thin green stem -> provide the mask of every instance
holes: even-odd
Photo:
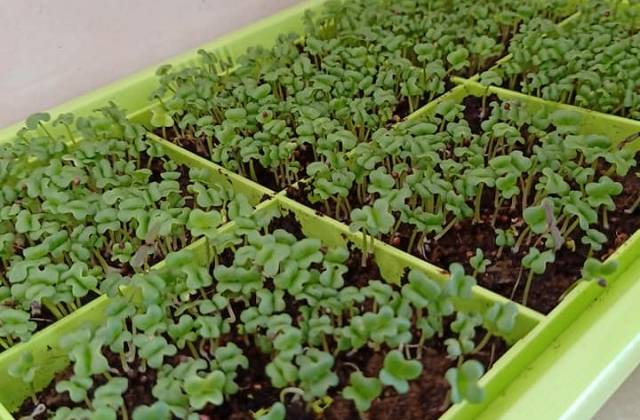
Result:
[[[519,250],[528,234],[530,232],[530,228],[528,225],[522,232],[519,236],[514,245],[512,248],[513,249],[515,253]]]
[[[481,202],[484,186],[484,184],[480,184],[478,192],[475,199],[473,224],[478,223],[480,220],[480,210]]]
[[[367,263],[368,252],[367,247],[367,235],[365,231],[363,229],[362,234],[363,240],[362,238],[363,248],[361,254],[362,254],[361,261],[361,265],[362,267],[366,267]]]
[[[193,356],[196,360],[200,358],[200,354],[199,353],[192,342],[191,341],[187,341],[186,343],[189,350]]]
[[[94,249],[93,252],[94,255],[105,272],[107,272],[109,268],[109,266],[108,264],[98,249]]]
[[[532,282],[534,273],[531,269],[528,274],[524,292],[523,297],[522,304],[526,306],[528,299]]]
[[[492,333],[488,331],[487,332],[478,344],[473,350],[472,353],[475,354],[479,353],[486,345],[492,337]]]
[[[253,181],[257,181],[258,180],[257,177],[255,170],[254,161],[255,160],[251,159],[249,161],[249,168],[250,176]]]
[[[42,304],[59,320],[63,318],[65,318],[64,317],[63,313],[61,313],[58,307],[47,299],[43,299]]]
[[[124,404],[121,406],[121,410],[122,418],[124,420],[128,420],[129,418],[128,411],[126,407],[126,404]]]
[[[569,227],[563,235],[563,237],[565,238],[565,242],[567,240],[573,231],[579,224],[579,219],[576,219]]]
[[[510,298],[512,301],[518,288],[521,280],[523,271],[523,267],[521,265],[519,271],[515,284],[510,295]]]
[[[69,139],[74,145],[78,143],[73,135],[69,125],[68,124],[64,124],[65,130]]]
[[[444,229],[435,236],[434,239],[436,241],[443,237],[457,222],[457,218],[454,217],[444,228]]]
[[[46,127],[42,122],[38,122],[38,124],[40,127],[51,140],[55,141],[55,138]]]
[[[640,195],[639,195],[632,205],[624,211],[628,214],[631,214],[635,212],[635,211],[640,205]]]
[[[408,245],[407,252],[412,253],[415,243],[415,241],[419,232],[417,229],[414,229],[410,237]]]
[[[126,359],[126,355],[123,353],[119,353],[119,357],[123,371],[127,374],[130,370],[129,366]]]
[[[495,226],[496,219],[502,204],[503,200],[500,196],[498,191],[496,191],[496,193],[494,201],[494,212],[492,216],[492,226]]]

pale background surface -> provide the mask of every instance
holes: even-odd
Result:
[[[0,128],[22,119],[31,113],[47,109],[165,59],[197,46],[297,2],[297,0],[141,0],[0,0]],[[625,419],[640,419],[640,369],[633,374],[596,416],[596,420]]]
[[[45,110],[127,75],[171,57],[293,4],[298,0],[0,0],[0,127],[6,126],[35,112]]]

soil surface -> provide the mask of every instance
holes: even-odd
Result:
[[[427,340],[422,352],[423,371],[420,377],[410,383],[408,394],[400,395],[390,387],[385,387],[383,393],[373,404],[368,413],[369,419],[437,419],[450,405],[448,394],[449,386],[444,377],[446,370],[456,365],[456,361],[448,358],[444,339],[455,335],[449,330],[450,319],[446,319],[444,337]],[[280,390],[273,387],[263,368],[270,362],[270,356],[262,353],[252,342],[237,334],[232,326],[232,331],[223,338],[221,345],[232,342],[238,345],[249,360],[249,368],[239,370],[237,380],[240,391],[226,400],[222,406],[207,405],[199,413],[201,419],[253,419],[251,412],[270,406],[279,399]],[[336,356],[334,370],[339,378],[339,385],[328,392],[333,401],[319,417],[310,413],[304,403],[290,396],[284,399],[288,419],[356,419],[360,418],[352,401],[342,398],[339,391],[348,385],[348,380],[356,365],[366,376],[377,376],[383,365],[384,356],[389,349],[383,346],[378,353],[367,346],[352,354],[341,352]],[[118,355],[103,349],[103,351],[113,369],[111,375],[129,378],[129,388],[123,397],[129,415],[139,404],[151,405],[155,400],[151,393],[157,377],[157,371],[149,368],[143,373],[138,371],[139,359],[130,364],[131,372],[124,372]],[[34,419],[44,418],[60,407],[84,407],[83,403],[78,404],[71,401],[67,392],[60,394],[55,391],[55,383],[69,378],[74,373],[71,366],[58,374],[53,382],[37,395],[37,404],[44,404],[46,410]],[[366,267],[361,267],[361,254],[357,248],[352,248],[350,257],[347,262],[348,271],[345,275],[345,286],[365,287],[370,280],[382,278],[378,267],[370,256]],[[508,349],[501,339],[493,338],[472,358],[481,361],[487,370]],[[285,229],[299,238],[303,237],[300,225],[292,215],[273,220],[269,229]],[[30,415],[37,405],[29,398],[17,412],[18,417]],[[175,356],[165,359],[165,363],[176,365],[185,358],[193,356],[186,348]],[[288,301],[286,310],[295,320],[299,315],[296,303]],[[91,398],[96,388],[107,381],[103,376],[94,376],[94,386],[87,395]],[[232,252],[225,252],[220,257],[221,264],[232,264]],[[476,342],[485,335],[485,330],[477,330]],[[418,336],[414,321],[412,328],[416,343]],[[244,308],[241,303],[233,308],[236,313]],[[412,357],[417,357],[417,349],[411,349]],[[329,337],[329,347],[334,348],[335,344]],[[364,302],[363,307],[371,306],[373,302]]]
[[[518,301],[522,300],[527,273],[521,273],[521,260],[533,243],[524,243],[516,253],[507,248],[500,251],[495,242],[495,231],[492,222],[494,212],[493,189],[485,189],[482,201],[480,222],[475,224],[469,219],[456,225],[438,241],[428,240],[421,246],[410,250],[412,254],[445,269],[453,262],[462,263],[469,272],[474,271],[467,262],[479,247],[491,262],[486,273],[477,275],[479,284],[504,296]],[[535,276],[527,302],[528,306],[542,313],[549,313],[560,301],[564,294],[580,277],[581,269],[589,253],[589,248],[581,243],[578,228],[571,236],[576,249],[564,247],[556,252],[556,262],[548,265],[544,275]],[[610,255],[635,232],[640,228],[640,206],[632,215],[625,212],[640,194],[640,179],[636,174],[640,169],[640,165],[635,165],[625,177],[610,176],[623,185],[623,192],[614,198],[616,210],[608,212],[608,228],[601,225],[596,228],[610,238],[601,251],[592,254],[602,260]],[[520,232],[527,225],[522,218],[521,200],[512,210],[509,199],[499,208],[495,228],[507,229],[514,226]],[[479,97],[469,96],[464,99],[464,116],[475,135],[481,133],[482,113],[482,102]],[[333,218],[333,203],[311,203],[307,198],[311,186],[301,183],[299,188],[291,187],[287,189],[288,196]],[[394,237],[384,236],[384,241],[406,251],[413,230],[411,226],[402,224]],[[359,207],[354,189],[349,196],[352,208]],[[486,105],[498,99],[494,94],[487,98]],[[341,215],[340,220],[349,224],[348,216]],[[600,168],[600,173],[604,172],[605,168]]]

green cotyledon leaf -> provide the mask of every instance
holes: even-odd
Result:
[[[391,350],[385,357],[382,370],[380,372],[379,378],[383,384],[394,387],[399,394],[404,394],[408,392],[409,388],[408,380],[413,380],[419,377],[422,371],[422,364],[416,360],[406,360],[403,354],[398,350]]]
[[[350,385],[344,388],[342,392],[342,396],[355,402],[356,407],[359,412],[364,412],[370,409],[372,401],[376,399],[382,392],[382,382],[377,378],[367,378],[359,371],[358,371],[351,374],[349,381]]]

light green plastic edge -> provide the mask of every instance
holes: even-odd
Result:
[[[8,367],[17,362],[24,351],[31,351],[35,359],[35,363],[40,367],[35,380],[35,390],[43,389],[54,377],[57,372],[65,368],[69,362],[58,344],[59,339],[68,332],[88,324],[98,325],[104,317],[104,311],[110,299],[104,295],[38,334],[30,341],[13,347],[0,355],[0,372],[6,372]],[[349,240],[357,246],[361,246],[362,237],[356,233],[349,231],[348,227],[328,217],[315,215],[314,211],[287,198],[280,194],[272,199],[262,203],[256,207],[256,212],[263,212],[277,208],[284,212],[293,212],[300,223],[306,236],[321,239],[324,244],[331,246],[345,245]],[[393,283],[398,283],[406,269],[415,269],[425,272],[439,282],[446,280],[446,272],[396,249],[379,241],[375,241],[374,250],[376,261],[380,267],[383,280]],[[18,379],[3,374],[0,378],[0,389],[4,390],[0,396],[0,403],[8,410],[16,409],[29,395],[29,388]],[[541,321],[541,315],[527,308],[520,306],[514,330],[507,340],[516,344],[507,354],[517,349],[517,340],[521,339]],[[454,302],[459,310],[484,310],[496,302],[507,302],[505,298],[476,286],[473,290],[473,299],[470,304],[463,305],[460,301]],[[200,240],[188,247],[196,252],[196,258],[203,262],[206,257],[204,241]],[[493,371],[508,369],[508,366],[499,359],[485,377],[485,382],[490,382]],[[13,420],[12,416],[4,410],[0,409],[0,420]],[[235,225],[231,222],[220,228],[220,233],[234,229]],[[160,269],[165,262],[159,262],[153,269]]]
[[[586,305],[585,310],[561,335],[549,343],[537,359],[530,363],[518,378],[510,384],[478,418],[485,419],[521,419],[524,412],[530,419],[590,419],[640,363],[640,312],[637,308],[640,298],[640,259],[636,248],[633,255],[636,260],[617,276],[616,281],[599,294],[585,288],[573,299],[579,306]],[[553,322],[562,323],[566,321],[561,318],[567,313],[559,312],[552,314],[552,318],[540,324],[530,335],[535,336],[553,328]],[[630,247],[639,248],[640,237],[637,233],[633,238]]]
[[[453,406],[441,419],[473,418],[492,419],[522,419],[524,414],[531,419],[587,418],[595,413],[598,409],[640,362],[640,355],[637,350],[640,346],[640,314],[636,309],[640,294],[640,231],[634,234],[608,258],[618,260],[619,270],[608,281],[609,285],[604,289],[594,283],[582,282],[535,328],[499,360],[509,366],[500,373],[500,380],[483,382],[488,396],[482,404]],[[500,88],[492,87],[487,91],[505,100],[520,100],[532,113],[544,108],[550,111],[561,109],[570,110],[583,114],[581,133],[605,134],[617,142],[640,131],[640,122],[545,100]],[[446,95],[414,113],[410,118],[419,118],[432,112],[439,103],[446,100],[460,101],[467,95],[484,95],[486,87],[474,81],[456,78],[459,85]]]
[[[246,52],[247,48],[259,45],[266,47],[272,46],[280,34],[287,33],[303,33],[303,15],[308,10],[318,10],[327,0],[307,0],[271,16],[264,18],[239,30],[223,36],[172,58],[157,64],[65,103],[49,110],[53,121],[61,113],[71,112],[78,116],[85,116],[90,114],[96,109],[104,106],[111,100],[134,115],[149,109],[148,95],[159,86],[155,74],[157,67],[166,64],[170,64],[177,67],[192,65],[197,61],[197,49],[203,49],[220,53],[224,57],[229,57],[235,60]],[[21,121],[10,126],[0,129],[0,143],[11,141],[19,129],[24,125]]]

